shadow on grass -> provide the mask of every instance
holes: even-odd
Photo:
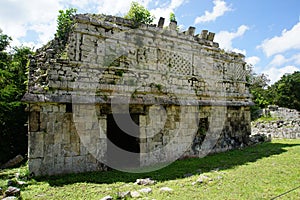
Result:
[[[222,153],[212,155],[202,158],[191,158],[183,160],[179,160],[164,168],[153,172],[145,173],[128,173],[115,170],[104,172],[94,172],[75,174],[57,176],[37,177],[35,180],[47,182],[52,186],[62,186],[64,185],[82,182],[90,183],[109,184],[117,182],[122,182],[126,183],[130,182],[134,182],[139,178],[145,178],[149,177],[154,180],[161,181],[171,180],[183,178],[185,174],[191,173],[192,174],[199,174],[199,169],[203,173],[208,172],[219,167],[220,170],[233,168],[237,166],[256,161],[263,158],[283,153],[287,151],[285,148],[296,146],[300,145],[300,144],[269,143],[264,143],[238,150],[233,150]]]

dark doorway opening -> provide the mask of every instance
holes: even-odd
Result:
[[[140,151],[139,136],[140,135],[139,128],[139,114],[128,114],[118,113],[116,114],[111,114],[107,115],[107,136],[108,140],[107,145],[107,157],[108,165],[113,168],[119,169],[123,169],[138,168],[140,165],[140,154],[139,156]]]

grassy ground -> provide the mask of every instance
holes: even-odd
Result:
[[[108,195],[115,197],[118,192],[133,191],[148,187],[152,188],[152,193],[142,195],[139,199],[217,199],[271,199],[287,192],[287,194],[275,199],[300,199],[300,140],[274,140],[273,142],[261,144],[240,150],[235,150],[210,156],[200,159],[190,159],[178,161],[167,167],[155,172],[140,174],[133,174],[115,171],[66,175],[65,176],[43,177],[28,180],[28,185],[21,187],[21,194],[23,199],[98,199]],[[0,171],[0,187],[6,189],[7,179],[14,177],[15,173],[20,172],[21,176],[26,173],[26,166],[19,168]],[[147,177],[156,180],[157,184],[150,186],[141,186],[133,184],[137,178],[146,178]],[[211,179],[210,181],[206,180],[202,183],[193,184],[203,174]],[[171,192],[162,192],[158,189],[162,187],[168,187],[174,190]],[[194,175],[190,177],[184,178],[184,175],[190,173]]]

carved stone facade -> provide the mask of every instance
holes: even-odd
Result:
[[[247,145],[251,131],[250,114],[249,106],[252,104],[246,81],[247,71],[243,54],[223,52],[213,40],[214,34],[205,30],[200,34],[194,36],[195,28],[191,27],[183,33],[177,31],[173,21],[168,27],[162,28],[163,18],[158,25],[137,25],[132,21],[117,17],[85,14],[74,16],[74,26],[66,43],[54,40],[37,52],[36,56],[31,59],[28,91],[23,100],[29,103],[29,169],[36,175],[40,175],[105,170],[108,166],[116,168],[123,164],[133,168],[171,162],[175,159],[185,156],[203,156],[212,152],[218,152]],[[126,122],[125,129],[119,126],[120,121]],[[126,151],[127,153],[114,149],[114,145]]]

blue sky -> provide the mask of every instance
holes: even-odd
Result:
[[[178,23],[183,31],[190,26],[195,26],[198,34],[203,28],[216,33],[215,41],[219,43],[221,48],[231,51],[241,52],[246,55],[246,61],[254,66],[255,73],[264,73],[268,75],[272,83],[278,80],[284,74],[300,70],[300,0],[184,0],[136,0],[141,4],[148,8],[158,21],[160,16],[168,18],[170,12],[175,12]],[[1,0],[0,5],[0,29],[13,38],[13,45],[22,45],[34,47],[39,47],[46,43],[53,38],[56,28],[56,18],[60,9],[73,8],[77,8],[77,13],[101,13],[122,16],[127,12],[130,6],[131,0],[26,0]]]

